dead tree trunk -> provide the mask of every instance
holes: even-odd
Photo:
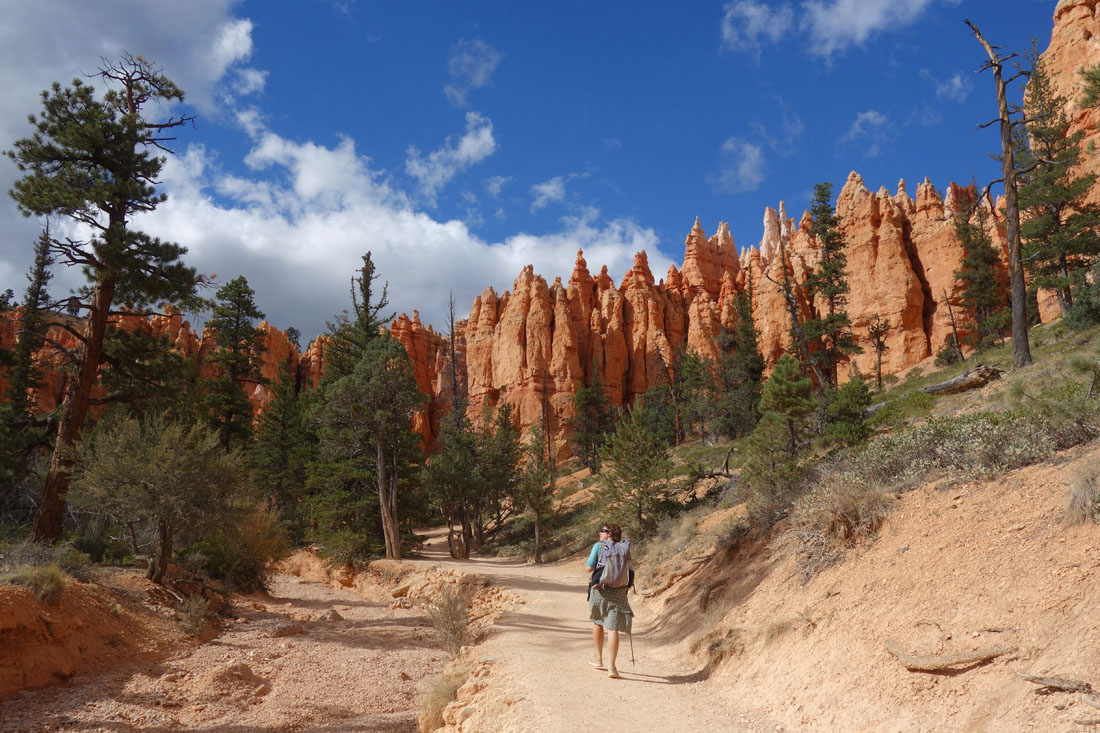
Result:
[[[1006,90],[1007,84],[1025,72],[1021,72],[1007,81],[1003,79],[1003,63],[1015,54],[1003,57],[984,39],[979,30],[970,20],[965,20],[989,56],[989,60],[979,71],[992,68],[997,94],[999,117],[989,124],[999,123],[1002,154],[1003,183],[1005,191],[1005,222],[1009,251],[1009,265],[1014,367],[1019,368],[1031,363],[1032,359],[1029,346],[1027,324],[1026,283],[1024,277],[1020,231],[1020,216],[1015,164],[1012,140],[1012,128],[1015,121],[1011,119]],[[988,195],[989,185],[984,192]]]

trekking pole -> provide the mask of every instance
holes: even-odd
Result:
[[[628,633],[628,638],[630,642],[632,667],[635,666],[635,660],[633,646],[632,637],[632,633]]]

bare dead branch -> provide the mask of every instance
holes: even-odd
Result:
[[[984,663],[1003,655],[1014,653],[1016,648],[999,647],[939,656],[923,656],[910,654],[897,642],[888,638],[884,643],[888,651],[898,659],[907,670],[912,671],[935,672],[962,665]]]
[[[1090,684],[1082,681],[1056,677],[1047,677],[1027,675],[1019,672],[1018,676],[1027,681],[1038,685],[1042,688],[1048,691],[1058,690],[1059,691],[1078,692],[1086,694],[1093,694],[1094,690]]]

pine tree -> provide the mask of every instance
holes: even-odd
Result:
[[[634,528],[634,537],[643,537],[653,532],[661,518],[674,506],[671,462],[668,445],[647,428],[643,414],[632,409],[617,424],[615,431],[604,447],[603,460],[611,466],[604,472],[605,492],[611,515],[622,524]]]
[[[180,261],[185,249],[135,230],[131,225],[134,215],[155,209],[166,198],[155,191],[155,183],[165,160],[160,156],[173,128],[189,123],[190,117],[173,116],[156,122],[145,119],[146,109],[182,101],[183,92],[146,59],[124,55],[118,62],[105,62],[97,75],[112,87],[98,100],[92,87],[77,79],[66,89],[56,83],[42,95],[43,107],[40,116],[32,116],[33,135],[17,140],[7,153],[24,175],[10,191],[21,212],[29,216],[65,216],[92,234],[84,240],[50,238],[49,250],[57,264],[82,268],[90,283],[65,304],[87,312],[82,327],[70,329],[80,347],[68,354],[75,372],[59,420],[55,447],[31,535],[33,541],[52,543],[60,536],[65,497],[71,480],[72,456],[82,432],[102,356],[104,334],[116,303],[128,303],[127,310],[141,312],[147,306],[170,301],[190,308],[200,277]]]
[[[969,20],[965,20],[990,59],[980,70],[990,69],[993,73],[994,83],[997,97],[998,117],[993,121],[999,126],[1001,143],[1000,160],[1002,167],[1001,181],[1005,190],[1004,221],[1008,249],[1013,361],[1017,369],[1032,362],[1028,337],[1027,294],[1020,229],[1020,216],[1018,170],[1015,160],[1013,140],[1014,130],[1024,124],[1024,120],[1018,118],[1019,109],[1009,104],[1007,87],[1014,80],[1027,74],[1016,74],[1004,80],[1004,62],[1017,54],[1002,57],[997,49],[984,38],[975,24]],[[985,188],[983,196],[989,194],[991,184]]]
[[[1031,281],[1036,286],[1054,291],[1058,300],[1061,315],[1065,316],[1073,303],[1073,286],[1076,272],[1085,269],[1100,251],[1100,208],[1087,200],[1097,176],[1093,174],[1075,175],[1074,170],[1081,161],[1080,146],[1083,130],[1068,135],[1069,121],[1065,112],[1067,99],[1055,93],[1046,67],[1033,48],[1030,56],[1033,65],[1025,96],[1025,110],[1030,123],[1027,128],[1031,148],[1016,160],[1021,167],[1036,166],[1025,178],[1019,192],[1020,206],[1026,215],[1021,225],[1024,255]]]
[[[401,560],[399,525],[399,488],[412,474],[411,456],[418,441],[411,429],[410,414],[423,407],[424,395],[418,390],[409,357],[403,346],[389,334],[381,334],[364,345],[359,361],[351,372],[323,386],[323,395],[314,414],[320,441],[320,458],[313,466],[313,478],[325,516],[317,518],[326,525],[321,530],[330,533],[355,552],[369,547],[370,523],[364,511],[372,504],[378,509],[386,558]],[[376,496],[367,498],[372,489]]]
[[[453,415],[450,419],[441,421],[438,450],[431,456],[420,477],[420,483],[428,492],[432,506],[438,510],[449,531],[448,543],[453,558],[469,558],[475,544],[474,520],[471,506],[484,485],[479,440],[465,415]],[[452,530],[456,523],[460,526],[457,534]]]
[[[868,322],[868,337],[876,355],[876,377],[877,389],[881,392],[883,388],[882,371],[882,358],[888,347],[886,340],[886,336],[891,327],[889,321],[882,319],[879,314],[875,313]]]
[[[815,407],[812,397],[812,385],[809,378],[801,376],[799,363],[792,355],[788,354],[780,358],[763,387],[760,408],[764,413],[772,412],[782,418],[787,429],[785,449],[791,456],[796,455],[805,429],[806,419]]]
[[[41,387],[41,371],[35,361],[35,353],[43,344],[48,326],[46,317],[49,304],[48,284],[51,277],[50,267],[52,260],[50,253],[48,231],[43,231],[36,244],[34,262],[27,276],[28,284],[22,303],[22,312],[17,333],[17,341],[4,364],[8,381],[7,402],[0,405],[0,485],[4,490],[0,495],[3,499],[13,499],[15,485],[26,476],[31,452],[48,444],[48,435],[42,424],[34,419],[33,391]]]
[[[870,392],[859,371],[853,365],[849,380],[839,387],[829,403],[827,409],[829,421],[825,431],[826,438],[852,447],[867,440],[871,432],[865,421],[865,413],[871,402]]]
[[[352,304],[351,311],[341,312],[328,326],[332,340],[325,353],[325,368],[324,379],[330,382],[351,372],[362,357],[367,345],[379,336],[383,326],[393,319],[393,314],[381,315],[388,306],[388,284],[384,283],[376,298],[374,281],[379,277],[369,251],[362,256],[363,264],[352,278],[350,292]]]
[[[261,414],[256,430],[256,438],[247,455],[253,483],[263,495],[273,500],[281,518],[290,531],[292,539],[298,544],[305,540],[308,527],[308,513],[305,493],[307,465],[316,448],[316,440],[305,421],[303,405],[296,388],[295,380],[286,364],[281,364],[272,390],[272,399]]]
[[[762,388],[764,360],[759,350],[757,333],[752,317],[750,289],[751,282],[745,291],[738,293],[735,303],[735,324],[732,331],[723,331],[719,337],[722,353],[718,379],[718,392],[715,399],[717,411],[716,430],[731,439],[750,433],[759,419],[759,404]]]
[[[967,210],[962,210],[957,214],[954,224],[956,236],[965,253],[954,276],[962,284],[962,300],[964,305],[974,313],[975,329],[971,339],[975,348],[985,348],[1000,338],[1001,332],[1007,327],[1009,315],[995,274],[999,259],[988,232],[988,215],[984,207],[979,206],[972,218]]]
[[[587,383],[580,385],[574,394],[573,402],[574,416],[571,422],[573,455],[594,474],[599,473],[601,466],[599,451],[604,444],[611,427],[611,417],[610,406],[596,360],[593,359]]]
[[[527,460],[524,469],[517,482],[515,497],[517,505],[531,512],[534,526],[534,536],[533,559],[535,563],[542,563],[543,531],[547,518],[552,514],[554,497],[556,492],[556,472],[554,462],[548,459],[550,449],[544,428],[541,424],[533,426],[531,438],[525,448]]]
[[[838,385],[837,373],[838,365],[854,354],[862,352],[851,332],[851,323],[846,308],[849,286],[847,281],[845,243],[840,228],[840,221],[832,205],[832,183],[825,182],[814,186],[814,196],[811,206],[812,230],[819,248],[820,260],[814,271],[807,276],[804,287],[811,298],[823,300],[825,313],[802,324],[808,341],[820,343],[821,349],[809,357],[819,363],[823,374],[833,388]]]
[[[215,332],[215,346],[209,358],[218,367],[218,375],[206,382],[205,386],[211,411],[212,424],[219,433],[223,447],[227,452],[233,447],[246,447],[250,441],[253,412],[250,398],[246,391],[247,383],[261,383],[260,360],[265,347],[262,333],[254,323],[265,316],[255,305],[254,294],[245,277],[239,276],[218,289],[212,315],[206,324]]]
[[[161,416],[152,416],[145,420],[130,417],[110,420],[95,433],[94,440],[84,442],[79,449],[74,498],[78,505],[110,513],[124,522],[147,521],[156,526],[157,548],[149,565],[147,577],[155,583],[161,583],[177,536],[184,527],[208,524],[234,508],[234,501],[243,496],[246,482],[240,454],[221,451],[217,435],[202,425],[185,425]]]

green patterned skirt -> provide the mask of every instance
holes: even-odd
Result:
[[[592,587],[590,597],[590,619],[593,623],[603,626],[605,630],[614,631],[631,632],[633,613],[628,601],[628,588],[607,588],[602,590],[598,587]]]

